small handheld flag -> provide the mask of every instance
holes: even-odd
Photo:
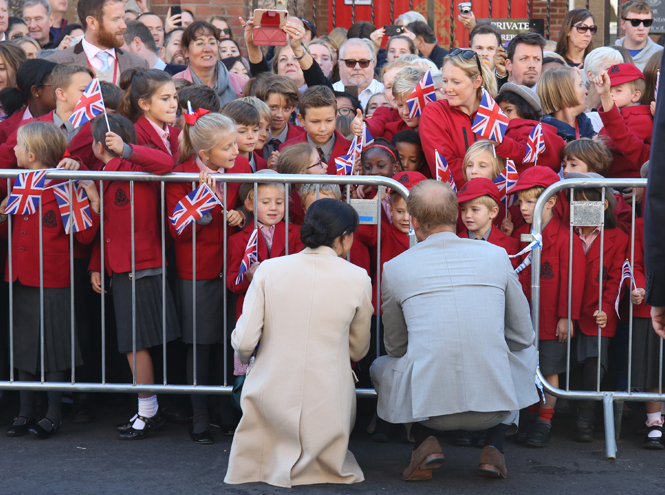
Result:
[[[435,150],[436,174],[436,181],[446,182],[450,185],[453,190],[457,193],[457,188],[454,179],[450,170],[447,162],[445,158]]]
[[[5,210],[5,214],[31,215],[37,211],[39,203],[44,187],[47,170],[37,170],[30,172],[22,172],[18,175],[8,200]]]
[[[424,76],[411,93],[406,102],[409,110],[409,118],[412,119],[416,117],[420,117],[426,104],[437,101],[436,93],[431,72],[429,68]]]
[[[634,278],[629,261],[630,260],[626,259],[622,267],[622,274],[619,286],[617,297],[615,301],[615,311],[619,317],[619,304],[620,300],[621,290],[623,286],[624,280],[629,279],[631,280],[631,285],[636,289]]]
[[[350,155],[345,155],[335,158],[336,171],[336,175],[351,175],[353,170],[354,162],[352,159],[352,155],[348,154]]]
[[[508,125],[509,119],[489,93],[483,87],[482,97],[472,128],[473,132],[483,138],[491,140],[501,144]]]
[[[169,218],[177,233],[181,234],[184,229],[190,224],[201,218],[218,204],[221,206],[221,203],[207,184],[203,184],[179,201],[174,209],[173,213]]]
[[[532,163],[537,164],[537,159],[542,153],[546,151],[546,148],[543,134],[542,123],[539,123],[533,128],[528,137],[527,142],[527,151],[523,163]]]
[[[73,193],[71,196],[71,216],[70,213],[70,196],[69,183],[64,183],[54,186],[54,192],[59,207],[64,229],[66,234],[70,234],[70,230],[76,233],[91,227],[93,223],[91,217],[90,206],[86,191],[79,185],[78,181],[73,181]]]
[[[239,272],[237,277],[235,283],[239,284],[243,282],[245,273],[252,265],[258,261],[258,235],[259,229],[255,228],[249,238],[242,261],[241,262]]]
[[[355,136],[346,155],[335,158],[336,171],[336,175],[351,175],[357,158],[359,157],[364,147],[372,143],[373,142],[373,138],[365,126],[364,129],[362,138]],[[370,140],[366,144],[365,142],[366,138]]]
[[[494,181],[502,194],[501,199],[505,205],[506,209],[513,205],[515,201],[515,195],[509,192],[516,186],[519,176],[513,160],[508,159],[506,162],[506,166],[499,176]]]
[[[101,91],[101,87],[98,78],[94,78],[83,93],[72,114],[69,119],[72,125],[77,128],[90,121],[100,114],[104,113],[106,118],[106,111]],[[110,129],[107,118],[107,128]]]
[[[374,139],[367,127],[366,123],[363,122],[363,133],[361,143],[361,149],[363,150],[374,142]]]
[[[658,91],[660,74],[660,70],[657,71],[657,76],[655,88],[654,93],[654,101],[657,101],[657,95]]]

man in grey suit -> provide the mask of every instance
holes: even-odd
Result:
[[[123,0],[87,0],[78,2],[77,12],[85,33],[83,40],[74,46],[64,50],[58,51],[47,59],[56,63],[72,63],[92,68],[95,73],[100,80],[119,85],[121,75],[124,70],[136,67],[149,69],[150,67],[146,60],[133,54],[125,52],[119,48],[125,43],[123,35],[126,28],[123,18],[125,13]]]
[[[416,441],[410,464],[404,472],[403,480],[432,479],[432,469],[440,466],[444,457],[433,430],[487,430],[485,446],[481,454],[478,474],[505,478],[507,474],[503,452],[503,443],[508,427],[517,424],[519,410],[539,401],[534,381],[538,359],[528,303],[505,250],[482,240],[459,239],[455,233],[458,210],[456,195],[447,184],[428,179],[413,188],[407,203],[413,226],[420,243],[384,265],[382,291],[385,347],[388,355],[376,359],[370,371],[378,394],[378,416],[389,423],[412,425],[411,432]]]

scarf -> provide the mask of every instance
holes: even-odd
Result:
[[[220,98],[220,105],[223,105],[228,102],[236,99],[236,94],[229,81],[229,73],[225,65],[220,61],[218,61],[216,67],[216,80],[215,84],[212,88]],[[195,84],[204,84],[196,75],[190,65],[190,70],[192,78],[192,82]]]

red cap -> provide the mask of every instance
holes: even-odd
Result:
[[[391,178],[401,183],[410,191],[417,184],[428,179],[424,175],[418,172],[412,171],[403,171],[396,174]]]
[[[510,192],[515,193],[535,187],[544,187],[546,188],[560,180],[559,175],[550,168],[545,166],[534,166],[527,169],[519,178],[516,185]]]
[[[645,80],[645,77],[639,68],[631,63],[622,63],[614,65],[609,68],[607,73],[611,81],[611,86],[615,86],[639,79]]]
[[[479,177],[465,183],[459,191],[458,194],[458,203],[461,203],[475,199],[486,195],[491,197],[497,204],[500,202],[500,193],[495,183],[487,178]]]

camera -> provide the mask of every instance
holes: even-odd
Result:
[[[458,7],[460,11],[460,14],[465,15],[467,15],[472,13],[472,6],[471,2],[463,2],[458,4]]]

